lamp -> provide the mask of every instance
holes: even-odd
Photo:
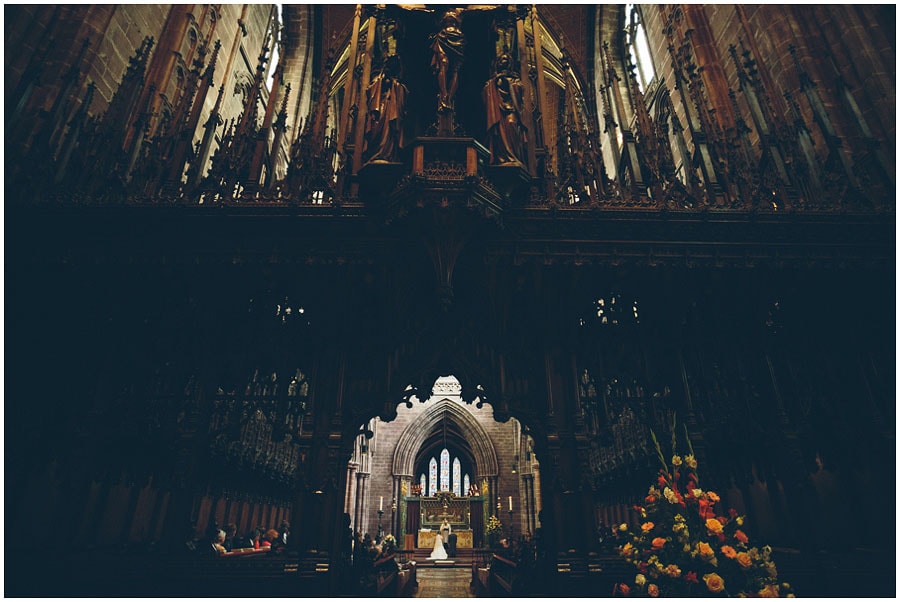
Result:
[[[511,469],[512,474],[516,474],[518,471],[518,455],[516,455],[513,462],[512,467],[512,471]]]

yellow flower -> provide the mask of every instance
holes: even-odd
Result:
[[[779,597],[779,589],[777,585],[773,584],[769,584],[758,592],[758,596],[765,598],[774,598]]]
[[[621,555],[627,557],[631,555],[633,550],[633,547],[631,543],[627,543],[622,547],[621,551]]]
[[[703,579],[709,591],[713,593],[718,593],[724,590],[725,585],[723,578],[715,573],[703,575]]]
[[[673,490],[668,487],[666,487],[663,492],[665,497],[670,504],[676,504],[678,500],[676,495]]]
[[[723,526],[718,520],[714,518],[706,519],[706,526],[709,532],[717,535],[723,532]]]
[[[659,589],[657,585],[655,584],[650,584],[647,588],[647,592],[650,597],[658,597],[659,595]]]
[[[672,578],[677,578],[681,576],[682,572],[678,565],[670,564],[665,567],[664,572],[666,575]]]
[[[697,461],[693,455],[689,455],[685,456],[684,461],[687,466],[692,469],[696,469],[697,465]]]
[[[646,533],[652,530],[655,526],[653,522],[646,522],[641,525],[642,532]]]
[[[745,552],[741,552],[736,555],[736,560],[739,566],[744,569],[749,569],[752,565],[752,560],[749,554]]]
[[[628,529],[628,527],[626,523],[622,523],[621,525],[620,523],[619,530],[621,532],[626,532]]]
[[[715,558],[715,552],[709,544],[705,542],[700,542],[697,546],[697,551],[699,556],[703,559],[708,561]]]
[[[673,466],[680,466],[682,463],[682,459],[679,455],[674,455],[672,459],[672,462]]]
[[[635,578],[635,582],[639,587],[643,587],[646,583],[646,578],[644,574],[638,573]]]

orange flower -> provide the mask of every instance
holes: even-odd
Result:
[[[703,579],[709,591],[713,593],[718,593],[723,591],[725,586],[724,581],[721,576],[714,573],[703,575]]]
[[[737,555],[736,550],[730,546],[722,546],[721,551],[726,557],[730,559],[734,559]]]
[[[735,539],[736,539],[742,543],[747,544],[749,540],[746,534],[741,530],[736,530],[734,534]]]
[[[641,527],[642,531],[646,533],[652,530],[655,526],[653,522],[646,522],[641,525]]]
[[[766,598],[775,598],[779,597],[779,591],[778,586],[773,584],[769,584],[758,592],[759,597]]]
[[[651,545],[654,550],[659,550],[663,548],[666,543],[666,538],[657,537],[652,540]]]
[[[745,552],[737,553],[736,560],[741,568],[746,569],[752,567],[752,560],[749,554]]]
[[[628,596],[630,594],[630,590],[629,586],[621,582],[618,586],[619,590],[624,596]]]
[[[708,530],[711,534],[720,534],[723,530],[723,526],[721,522],[715,518],[708,518],[705,523]]]
[[[711,491],[706,491],[707,495],[710,501],[714,503],[720,501],[720,498],[716,493]]]
[[[701,541],[698,545],[698,553],[701,558],[708,560],[714,558],[715,554],[713,549],[709,544]]]
[[[657,585],[651,583],[647,588],[647,592],[650,597],[658,597],[659,595],[659,589]]]

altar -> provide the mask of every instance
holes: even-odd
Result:
[[[434,540],[436,536],[440,536],[439,530],[425,529],[419,529],[418,536],[417,547],[431,549],[434,545]],[[457,548],[473,548],[473,533],[471,529],[453,529],[453,533],[457,534]]]
[[[446,520],[450,525],[452,534],[456,536],[456,548],[474,548],[481,545],[484,516],[483,498],[479,496],[456,496],[450,492],[438,492],[433,496],[405,496],[401,505],[401,511],[405,528],[402,532],[410,546],[415,538],[415,547],[422,549],[432,549],[436,538],[441,535],[441,526]]]

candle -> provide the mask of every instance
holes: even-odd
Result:
[[[508,499],[509,503],[509,510],[511,513],[513,509],[512,502],[512,498],[510,495]]]
[[[383,511],[383,497],[380,497],[379,507],[379,511]]]

